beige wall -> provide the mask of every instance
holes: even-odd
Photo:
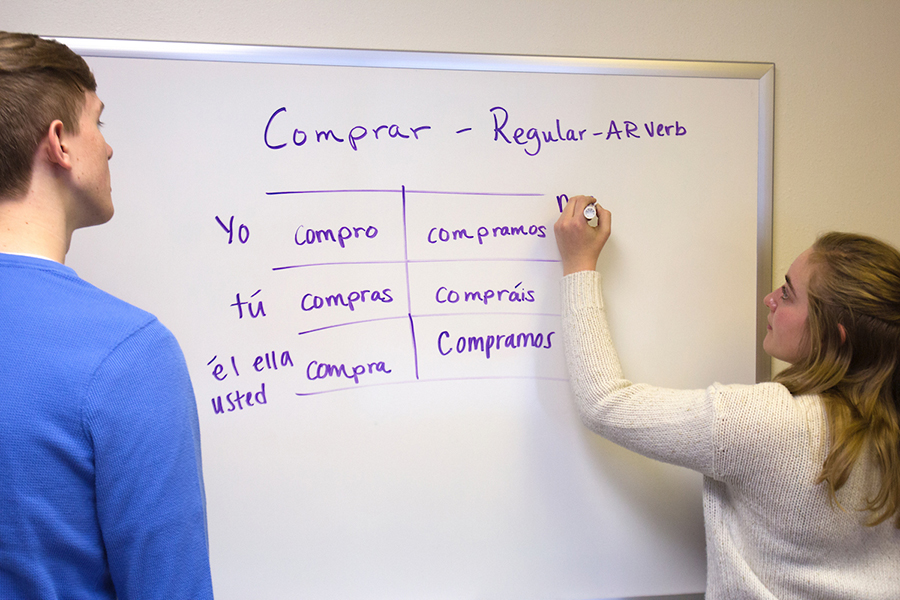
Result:
[[[717,0],[528,0],[366,0],[171,0],[136,2],[129,0],[6,0],[0,12],[0,28],[58,36],[386,49],[639,58],[774,62],[776,66],[774,238],[774,269],[776,285],[796,255],[824,230],[844,229],[864,232],[900,244],[900,1],[832,0],[737,1]]]

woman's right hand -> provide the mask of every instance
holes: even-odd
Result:
[[[596,204],[598,223],[596,227],[591,227],[584,215],[584,209],[597,201],[591,196],[576,196],[569,199],[554,227],[555,234],[563,265],[563,274],[567,275],[579,271],[594,270],[601,251],[609,237],[611,232],[611,212]]]

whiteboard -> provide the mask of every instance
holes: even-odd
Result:
[[[61,39],[86,57],[97,77],[111,161],[116,217],[107,225],[77,232],[67,261],[83,278],[159,316],[183,346],[196,392],[201,429],[214,586],[217,599],[600,598],[697,593],[705,587],[705,563],[699,476],[622,451],[583,429],[573,408],[561,347],[558,256],[551,228],[567,195],[591,193],[614,212],[615,230],[600,264],[613,334],[628,378],[666,386],[703,387],[713,382],[751,383],[767,375],[760,349],[759,308],[770,279],[773,65],[465,55]]]

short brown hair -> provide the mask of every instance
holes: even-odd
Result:
[[[78,133],[78,124],[85,100],[85,92],[96,92],[96,81],[88,65],[79,55],[63,44],[28,34],[0,32],[0,197],[18,196],[26,192],[31,179],[34,156],[40,142],[52,122],[58,118],[73,133]]]

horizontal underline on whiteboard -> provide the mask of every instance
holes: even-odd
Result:
[[[350,387],[345,387],[313,392],[296,392],[295,395],[301,397],[320,395],[330,393],[367,388],[416,383],[439,382],[459,381],[506,380],[534,380],[566,382],[569,379],[565,377],[551,377],[529,376],[524,375],[518,376],[511,375],[509,376],[459,377],[410,380],[397,381],[381,383],[357,385]]]
[[[359,325],[365,323],[382,321],[393,320],[408,319],[409,315],[407,314],[402,316],[378,318],[374,319],[368,319],[325,326],[309,330],[298,332],[298,335],[303,335],[339,327]]]
[[[436,317],[440,318],[457,316],[464,317],[486,315],[500,315],[523,316],[535,316],[560,317],[562,313],[544,313],[522,312],[492,311],[479,311],[477,312],[455,313],[434,313],[412,314],[412,318],[425,318]]]
[[[471,192],[449,191],[427,190],[415,190],[405,189],[406,193],[432,194],[447,195],[478,196],[495,196],[518,197],[540,197],[546,195],[542,193],[491,192]],[[285,191],[266,192],[267,196],[336,193],[401,193],[402,189],[337,189],[333,190],[307,190]]]
[[[469,259],[419,259],[388,261],[369,261],[347,262],[315,263],[309,264],[291,265],[271,268],[274,271],[286,270],[309,267],[353,265],[394,264],[414,263],[418,264],[431,263],[460,262],[530,262],[553,263],[561,262],[560,259],[537,259],[515,258],[473,258]]]
[[[440,318],[453,317],[492,316],[502,315],[511,316],[531,316],[554,317],[560,317],[561,313],[543,313],[488,311],[482,312],[450,313],[437,313],[407,314],[402,316],[386,317],[333,324],[298,332],[298,335],[303,335],[340,327],[360,325],[366,323],[393,320],[405,320],[411,317],[414,319],[419,318]]]

